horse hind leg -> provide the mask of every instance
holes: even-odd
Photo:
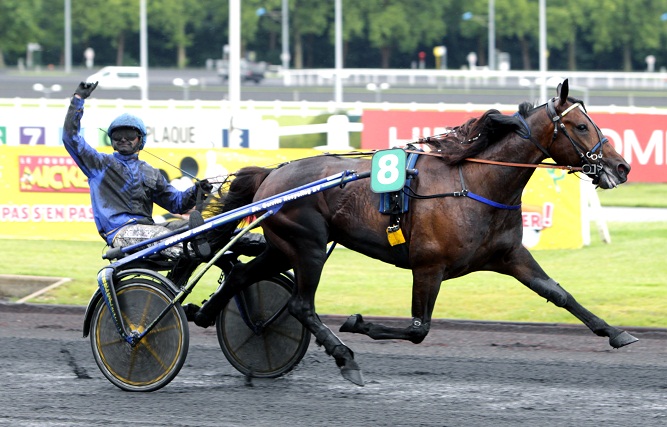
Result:
[[[407,340],[415,344],[421,343],[429,333],[430,327],[430,322],[424,322],[420,319],[414,318],[410,326],[403,328],[392,327],[365,321],[361,314],[353,314],[342,325],[338,331],[342,332],[357,333],[366,335],[376,340],[387,339],[400,339]]]
[[[557,306],[564,308],[585,324],[596,335],[609,338],[609,344],[614,348],[619,348],[636,342],[638,339],[627,332],[609,325],[603,320],[592,313],[575,300],[573,296],[564,289],[554,280],[550,278],[546,279],[539,279],[537,278],[530,281],[528,285],[529,288],[553,303]]]
[[[213,325],[218,314],[232,297],[239,291],[263,278],[267,278],[286,270],[289,268],[287,261],[280,253],[269,247],[258,256],[247,263],[241,263],[235,264],[230,273],[225,279],[221,287],[216,290],[194,315],[194,323],[198,326],[205,328]]]
[[[414,268],[413,273],[412,306],[412,323],[407,327],[401,328],[366,322],[360,314],[351,315],[340,328],[341,332],[357,333],[366,335],[376,340],[387,339],[400,339],[409,341],[416,344],[421,343],[429,333],[431,317],[443,278],[443,272],[438,268]]]

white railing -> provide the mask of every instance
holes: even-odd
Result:
[[[463,88],[495,86],[502,87],[512,87],[538,85],[542,79],[559,78],[568,78],[571,85],[589,88],[624,89],[644,89],[667,88],[667,72],[592,72],[553,70],[543,74],[538,71],[492,71],[480,68],[473,70],[437,70],[415,69],[360,69],[344,68],[341,72],[345,86],[387,82],[392,85],[451,87]],[[281,72],[287,85],[297,86],[321,86],[332,85],[336,73],[336,69],[292,69]]]

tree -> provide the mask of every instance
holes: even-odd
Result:
[[[381,68],[389,68],[392,52],[416,52],[420,44],[430,45],[441,44],[446,33],[445,16],[449,1],[415,0],[408,2],[401,0],[369,0],[364,2],[368,39],[371,46],[381,50]]]
[[[41,7],[42,12],[34,16],[39,19],[38,25],[41,30],[41,34],[39,42],[43,46],[42,57],[43,64],[64,64],[64,1],[43,1]]]
[[[460,32],[464,37],[476,40],[476,53],[479,65],[489,64],[489,59],[487,58],[488,44],[488,0],[470,0],[466,1],[456,1],[456,12],[452,19],[456,21],[463,21],[460,25]]]
[[[327,34],[329,25],[333,25],[334,15],[334,1],[308,0],[289,0],[290,16],[290,30],[293,42],[293,64],[294,68],[304,68],[304,57],[307,53],[311,59],[314,55],[315,43],[315,38],[322,35]],[[312,62],[308,65],[312,66]]]
[[[589,38],[592,43],[594,52],[598,53],[619,50],[621,54],[621,62],[623,71],[633,71],[632,60],[643,63],[643,56],[660,48],[661,32],[660,28],[665,24],[660,21],[660,16],[667,11],[664,0],[638,0],[631,2],[620,0],[598,0],[590,10],[589,18],[590,26]]]
[[[150,22],[151,26],[164,35],[166,48],[176,48],[176,63],[178,68],[183,68],[188,64],[187,49],[192,46],[195,32],[201,25],[206,15],[206,8],[201,7],[201,0],[155,0],[150,2],[148,13],[151,17]]]
[[[520,48],[523,67],[524,71],[532,69],[531,57],[536,57],[537,55],[531,55],[531,50],[535,53],[536,41],[539,36],[539,11],[538,2],[533,0],[504,0],[495,2],[496,30],[498,35],[505,38],[518,40]]]
[[[597,0],[564,0],[554,4],[549,4],[546,15],[547,19],[547,45],[550,51],[563,49],[567,49],[567,65],[549,63],[549,68],[573,70],[577,70],[577,46],[585,41],[583,35],[587,29],[588,17],[588,12],[592,10],[592,6],[597,3]]]
[[[41,10],[42,4],[42,0],[2,0],[0,3],[0,68],[5,68],[4,53],[19,54],[27,51],[27,43],[34,43],[38,42],[43,38],[44,34],[38,23],[41,14],[35,12]]]
[[[139,18],[140,6],[138,0],[86,0],[85,2],[79,1],[72,1],[72,36],[75,41],[89,47],[92,39],[96,36],[109,40],[116,49],[116,65],[125,65],[129,62],[137,63],[139,59],[125,60],[125,47],[128,35],[135,37],[139,31]]]

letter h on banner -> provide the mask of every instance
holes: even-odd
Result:
[[[223,148],[249,148],[249,129],[244,129],[235,128],[233,129],[222,129]]]

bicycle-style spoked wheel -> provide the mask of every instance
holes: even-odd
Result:
[[[287,275],[281,275],[255,283],[232,299],[219,314],[216,323],[218,339],[222,350],[228,360],[235,368],[246,376],[258,378],[273,378],[278,377],[292,370],[300,361],[308,350],[311,334],[299,321],[290,315],[286,307],[294,285],[293,281]]]
[[[120,388],[127,391],[154,391],[168,384],[179,372],[186,358],[189,344],[189,331],[185,314],[180,305],[173,306],[153,329],[136,344],[131,345],[122,339],[104,302],[100,301],[94,313],[91,323],[91,344],[96,363],[107,379]],[[116,289],[121,315],[128,330],[142,332],[165,308],[173,297],[164,287],[155,281],[145,278],[133,276],[120,279]]]

